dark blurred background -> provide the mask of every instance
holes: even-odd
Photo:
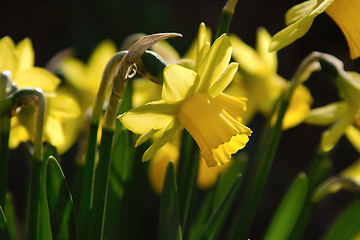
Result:
[[[221,11],[226,0],[184,0],[180,1],[168,0],[133,0],[129,1],[119,0],[86,1],[82,0],[54,0],[12,1],[8,0],[2,2],[0,29],[0,38],[8,34],[17,42],[28,36],[32,39],[36,57],[36,66],[43,66],[59,51],[71,47],[75,49],[78,58],[86,61],[93,49],[102,39],[111,39],[119,46],[128,35],[139,32],[147,33],[168,32],[180,32],[184,38],[172,39],[169,42],[183,54],[196,35],[200,22],[204,22],[215,32]],[[307,171],[317,146],[322,131],[327,128],[302,125],[284,132],[270,175],[253,229],[251,239],[260,239],[277,204],[293,177],[300,171]],[[279,65],[279,74],[285,78],[289,79],[302,59],[312,51],[320,51],[332,54],[344,61],[345,69],[359,71],[359,60],[351,60],[345,38],[334,22],[324,13],[317,17],[309,32],[302,38],[278,53]],[[288,1],[284,0],[262,1],[258,0],[244,1],[239,0],[229,32],[235,33],[247,43],[254,46],[256,29],[263,25],[272,35],[284,27],[284,15],[287,9],[302,1]],[[341,192],[325,199],[317,209],[304,239],[317,239],[336,215],[352,197],[349,193]],[[14,194],[15,200],[20,207],[19,214],[23,213],[26,193],[24,189],[27,173],[26,164],[19,154],[12,152],[12,161],[10,165],[9,187]],[[306,84],[310,89],[314,97],[314,107],[321,106],[337,99],[338,95],[330,80],[321,73],[315,73]],[[357,159],[359,155],[344,137],[342,138],[332,155],[334,159],[334,173],[336,173]],[[255,122],[250,126],[254,132],[254,140],[261,127],[255,123],[262,123],[263,117],[257,117]]]

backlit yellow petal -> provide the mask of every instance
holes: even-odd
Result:
[[[108,40],[103,40],[95,49],[91,55],[88,62],[88,72],[87,76],[92,78],[93,79],[97,79],[98,84],[99,84],[104,70],[107,63],[110,59],[116,52],[116,47],[114,43],[112,41]]]
[[[89,83],[85,78],[86,69],[86,65],[81,61],[75,58],[69,58],[64,60],[61,64],[60,69],[62,73],[65,77],[68,82],[72,85],[78,89],[89,91],[92,87]]]
[[[170,103],[175,103],[183,100],[193,94],[198,84],[199,78],[196,72],[178,65],[174,64],[174,65],[167,66],[164,70],[164,81],[162,93],[162,98],[165,102]]]
[[[271,35],[267,32],[265,28],[259,28],[257,31],[256,45],[256,49],[258,53],[258,55],[262,62],[266,67],[267,71],[270,73],[277,73],[277,56],[276,52],[269,52],[269,47],[271,40]]]
[[[238,67],[238,63],[231,63],[225,71],[214,83],[207,91],[211,97],[215,97],[220,93],[225,90],[225,89],[230,83],[233,79],[237,71]]]
[[[63,128],[60,121],[50,115],[46,118],[44,130],[44,135],[47,141],[52,145],[56,147],[58,147],[65,143],[65,138],[63,130]]]
[[[232,49],[230,39],[224,34],[218,38],[211,47],[209,51],[197,72],[200,78],[200,82],[198,91],[206,91],[223,73],[227,69],[231,56]]]
[[[279,32],[274,35],[270,44],[269,49],[270,52],[277,51],[287,46],[295,41],[305,35],[310,28],[316,16],[308,16],[288,26]]]
[[[309,124],[320,125],[327,125],[331,124],[341,117],[345,115],[348,109],[347,103],[342,101],[343,102],[339,102],[331,103],[325,106],[317,108],[311,110],[307,117],[306,116],[305,122]]]
[[[289,25],[299,20],[307,15],[317,4],[317,0],[308,0],[294,6],[287,11],[285,15],[285,21],[286,25]]]
[[[20,124],[17,116],[14,116],[11,121],[11,129],[9,139],[9,148],[13,149],[18,147],[21,142],[25,142],[30,140],[30,136],[27,130],[24,126]]]
[[[18,64],[18,70],[16,71],[20,71],[31,68],[34,66],[34,62],[35,58],[34,56],[34,52],[31,40],[29,38],[25,38],[25,39],[18,43],[16,47],[16,55],[19,61]]]
[[[149,166],[149,178],[150,184],[155,193],[159,195],[161,194],[163,187],[166,171],[169,162],[172,161],[175,163],[175,169],[177,166],[177,162],[179,155],[179,150],[173,144],[169,143],[167,143],[161,148],[160,148],[152,159]]]
[[[168,126],[173,120],[178,107],[177,105],[168,104],[161,100],[161,101],[152,102],[142,106],[133,109],[117,117],[125,127],[133,132],[138,134],[142,134],[152,129],[157,130],[162,129]]]
[[[238,37],[235,35],[230,35],[231,43],[233,47],[233,49],[232,53],[234,58],[239,64],[239,66],[240,72],[244,71],[248,74],[252,75],[259,74],[259,71],[260,72],[264,71],[264,67],[262,62],[257,53],[254,49],[245,43]]]
[[[74,98],[74,97],[64,91],[57,91],[54,97],[49,98],[48,105],[49,103],[50,113],[51,115],[58,116],[64,118],[76,118],[80,116],[81,112],[80,106]]]
[[[351,124],[352,120],[350,117],[346,117],[342,119],[341,119],[332,126],[322,134],[321,141],[320,145],[323,151],[328,151],[332,149],[338,141],[343,135],[348,125]]]
[[[345,131],[346,136],[348,139],[358,152],[360,152],[360,132],[359,128],[351,125],[347,127]],[[360,175],[359,176],[360,178]]]
[[[181,126],[178,121],[174,120],[175,121],[171,121],[168,126],[167,125],[160,137],[156,139],[152,145],[146,150],[142,158],[143,163],[144,162],[149,160],[154,157],[154,156],[158,150],[162,147],[173,138],[176,132],[181,129]]]
[[[17,73],[16,77],[13,80],[17,85],[19,88],[30,87],[36,88],[40,88],[45,92],[51,92],[55,91],[58,86],[61,83],[60,79],[48,71],[42,68],[38,68],[37,67],[33,68],[27,69]]]
[[[15,50],[15,45],[11,38],[7,36],[0,39],[0,71],[2,71],[7,70],[11,72],[13,78],[16,73],[18,65],[18,61],[16,57]]]

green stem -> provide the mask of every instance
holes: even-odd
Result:
[[[178,169],[178,180],[179,186],[178,190],[180,214],[180,218],[182,225],[182,236],[185,232],[189,210],[194,188],[195,188],[196,180],[199,158],[197,145],[191,135],[185,130],[184,131],[182,137],[181,148]]]
[[[219,23],[215,37],[215,39],[222,35],[224,33],[228,33],[228,32],[230,25],[234,12],[237,2],[237,0],[228,0],[225,6],[223,7]]]
[[[258,152],[252,164],[249,168],[244,183],[244,188],[242,192],[242,197],[240,201],[240,206],[236,212],[229,237],[232,239],[246,239],[256,212],[256,209],[261,197],[262,191],[269,173],[277,149],[281,134],[282,126],[282,121],[291,97],[298,82],[293,81],[288,90],[283,97],[280,106],[276,123],[274,127],[271,127],[271,116],[268,120],[266,125],[267,127],[263,132],[258,148],[263,150]]]
[[[88,239],[92,239],[97,240],[102,239],[105,220],[106,198],[107,200],[108,182],[109,175],[111,160],[110,162],[111,156],[112,142],[114,131],[104,128],[102,130],[102,136],[100,145],[99,158],[98,166],[97,166],[94,186],[93,205],[90,222],[90,229]]]
[[[82,188],[80,198],[79,211],[78,215],[77,226],[78,239],[87,239],[87,235],[89,231],[88,227],[90,219],[90,212],[92,208],[93,195],[95,171],[95,162],[97,150],[97,135],[99,126],[100,116],[102,115],[104,102],[107,94],[112,82],[117,69],[117,67],[121,60],[125,55],[126,55],[127,51],[122,51],[114,54],[107,64],[104,71],[100,85],[93,108],[90,124],[88,141],[85,159],[85,163],[83,176],[82,183]]]
[[[0,118],[0,154],[1,152],[0,161],[0,206],[3,210],[5,213],[5,209],[7,186],[7,180],[8,158],[8,152],[9,154],[8,144],[10,128],[10,118],[6,115],[1,117]],[[8,82],[9,80],[10,82],[9,76],[5,73],[2,72],[0,76],[0,85],[1,83],[0,90],[0,99],[3,99],[6,95],[6,86]]]
[[[85,159],[86,159],[83,176],[79,208],[77,223],[77,227],[78,239],[87,239],[86,234],[87,236],[87,231],[89,222],[89,218],[92,201],[92,196],[94,181],[95,165],[95,161],[97,145],[97,140],[98,124],[90,123],[89,135],[88,140],[86,155]]]

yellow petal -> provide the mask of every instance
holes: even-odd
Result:
[[[346,136],[348,139],[358,152],[360,152],[360,130],[356,127],[351,125],[347,127],[345,131]],[[360,178],[360,175],[359,176]]]
[[[197,143],[206,162],[209,167],[221,165],[230,160],[232,154],[236,153],[239,149],[243,148],[248,140],[248,138],[251,134],[251,130],[232,117],[229,113],[227,113],[218,100],[213,98],[206,94],[202,93],[197,93],[181,104],[177,113],[177,117],[186,130],[190,133]]]
[[[138,134],[142,134],[152,129],[157,130],[162,129],[169,125],[173,120],[178,107],[178,105],[168,104],[161,100],[161,101],[152,102],[142,106],[133,109],[117,117],[126,128]]]
[[[16,47],[16,55],[19,61],[18,66],[18,71],[20,71],[31,68],[34,66],[34,59],[35,61],[33,46],[31,41],[29,38],[25,38],[25,39],[18,43]]]
[[[174,64],[174,65],[167,66],[164,70],[164,81],[162,93],[162,98],[165,102],[170,103],[175,103],[183,100],[193,94],[198,84],[199,78],[196,72],[178,65]]]
[[[65,143],[65,138],[63,128],[60,121],[50,115],[48,115],[45,122],[44,135],[47,141],[52,145],[56,147],[59,147]]]
[[[360,27],[358,24],[360,20],[360,13],[359,15],[360,7],[360,1],[356,0],[336,0],[326,9],[326,13],[335,21],[340,28],[344,34],[349,45],[351,58],[354,59],[360,57]]]
[[[13,149],[18,147],[21,142],[25,142],[30,140],[30,136],[26,128],[20,124],[17,116],[14,116],[11,121],[11,129],[9,139],[9,148]]]
[[[61,73],[65,76],[65,79],[72,85],[78,89],[82,90],[89,91],[92,87],[87,81],[85,78],[86,69],[86,65],[81,61],[75,58],[69,58],[64,60],[61,64],[60,69]]]
[[[159,131],[159,130],[150,129],[150,130],[141,135],[137,140],[135,144],[135,148],[136,147],[140,145],[150,139],[153,135]]]
[[[237,120],[243,119],[242,118],[244,114],[247,110],[246,102],[247,100],[246,98],[236,97],[231,96],[223,93],[221,93],[215,97],[215,99],[224,109],[224,110]]]
[[[37,67],[33,68],[27,69],[17,73],[16,77],[13,79],[16,83],[19,88],[30,87],[36,88],[40,88],[45,92],[50,92],[55,91],[57,87],[60,83],[60,79],[48,71],[42,68],[38,68]]]
[[[332,103],[322,107],[316,108],[311,110],[307,117],[305,119],[305,123],[309,124],[318,125],[327,125],[331,124],[337,120],[341,117],[345,115],[348,109],[348,106],[346,102],[335,102],[337,103]]]
[[[208,27],[207,29],[204,23],[201,23],[199,27],[198,33],[197,36],[191,45],[188,50],[183,57],[184,58],[194,60],[195,62],[199,60],[199,59],[198,55],[201,49],[203,49],[204,44],[212,42],[211,41],[211,31]]]
[[[332,149],[338,141],[343,135],[345,131],[346,128],[352,123],[352,119],[350,117],[346,117],[342,119],[341,119],[332,126],[322,134],[321,141],[321,147],[323,151],[328,151]]]
[[[117,52],[115,44],[110,40],[103,40],[102,42],[98,44],[98,45],[92,53],[88,62],[88,70],[87,77],[93,79],[95,79],[95,82],[100,83],[103,72],[107,63],[113,55]],[[98,86],[97,84],[97,86],[93,86],[94,88]]]
[[[56,116],[63,118],[75,118],[80,116],[81,112],[80,106],[74,98],[74,97],[64,91],[58,91],[54,97],[48,98],[50,111],[49,112],[51,115]]]
[[[133,107],[137,107],[145,104],[149,102],[156,101],[161,99],[161,92],[162,88],[161,85],[155,83],[147,79],[141,78],[137,78],[139,79],[134,79],[132,83],[133,84],[133,88],[132,101]]]
[[[294,6],[287,11],[285,15],[285,21],[286,25],[289,25],[299,20],[307,15],[317,4],[317,0],[308,0]]]
[[[264,29],[266,28],[259,28],[257,31],[256,49],[259,57],[263,63],[264,67],[266,67],[268,72],[271,73],[276,73],[277,71],[277,56],[276,52],[269,52],[269,47],[271,40],[271,35]]]
[[[306,34],[306,33],[310,28],[316,16],[320,14],[325,11],[334,0],[324,0],[322,1],[317,1],[317,4],[311,8],[308,5],[308,13],[301,12],[297,12],[304,17],[298,17],[297,20],[273,36],[272,40],[270,44],[269,51],[277,51],[283,48],[292,43]],[[292,20],[296,18],[293,14],[291,17]]]
[[[209,51],[197,72],[200,78],[199,81],[200,81],[198,91],[206,91],[223,73],[227,68],[231,57],[231,53],[232,49],[230,39],[224,34],[218,38],[211,47]]]
[[[16,73],[18,65],[18,63],[15,52],[15,45],[11,38],[7,36],[6,36],[0,39],[0,71],[2,71],[7,70],[11,72],[13,78]]]
[[[146,150],[142,158],[143,163],[144,162],[149,160],[152,158],[153,158],[157,151],[167,143],[172,140],[173,136],[174,138],[175,133],[181,129],[181,126],[179,122],[174,120],[175,121],[171,121],[167,127],[166,125],[166,127],[158,139],[156,139],[152,145]]]
[[[304,120],[307,116],[310,110],[311,105],[313,101],[313,99],[309,90],[303,85],[299,85],[295,90],[291,99],[283,120],[282,127],[283,129],[287,129],[298,125],[304,121]]]
[[[243,42],[240,38],[235,35],[230,35],[231,43],[233,47],[233,51],[232,53],[234,58],[239,64],[239,68],[241,73],[243,71],[250,75],[258,75],[260,71],[261,72],[264,71],[264,67],[262,62],[257,53],[253,48]]]
[[[341,172],[341,175],[349,177],[359,184],[360,184],[360,159],[359,159],[353,163]]]
[[[238,63],[231,63],[225,71],[214,83],[207,91],[211,97],[215,97],[225,89],[230,83],[233,79],[237,71],[238,67]]]
[[[199,161],[198,173],[197,180],[197,186],[201,189],[205,190],[215,185],[220,174],[226,171],[231,164],[227,164],[220,166],[210,168],[206,165],[206,161],[202,158],[200,158]]]
[[[163,187],[166,171],[169,162],[171,161],[175,163],[175,168],[177,167],[177,163],[179,155],[179,149],[172,144],[171,143],[167,143],[161,148],[160,148],[150,162],[149,169],[149,181],[151,186],[155,193],[159,195],[161,194]]]

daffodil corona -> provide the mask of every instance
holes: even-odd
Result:
[[[167,66],[164,71],[164,83],[162,91],[162,100],[149,103],[134,109],[118,117],[124,126],[135,133],[143,135],[138,139],[138,144],[148,139],[156,133],[161,132],[159,136],[144,154],[143,161],[147,161],[155,155],[156,151],[171,139],[178,130],[184,128],[190,133],[197,143],[206,162],[209,167],[223,164],[231,159],[231,154],[235,153],[246,145],[251,134],[251,130],[240,122],[246,107],[244,98],[233,98],[222,93],[232,80],[237,70],[238,63],[229,63],[232,49],[229,38],[224,34],[216,40],[211,48],[204,48],[205,53],[200,64],[197,60],[195,71],[175,64]]]

